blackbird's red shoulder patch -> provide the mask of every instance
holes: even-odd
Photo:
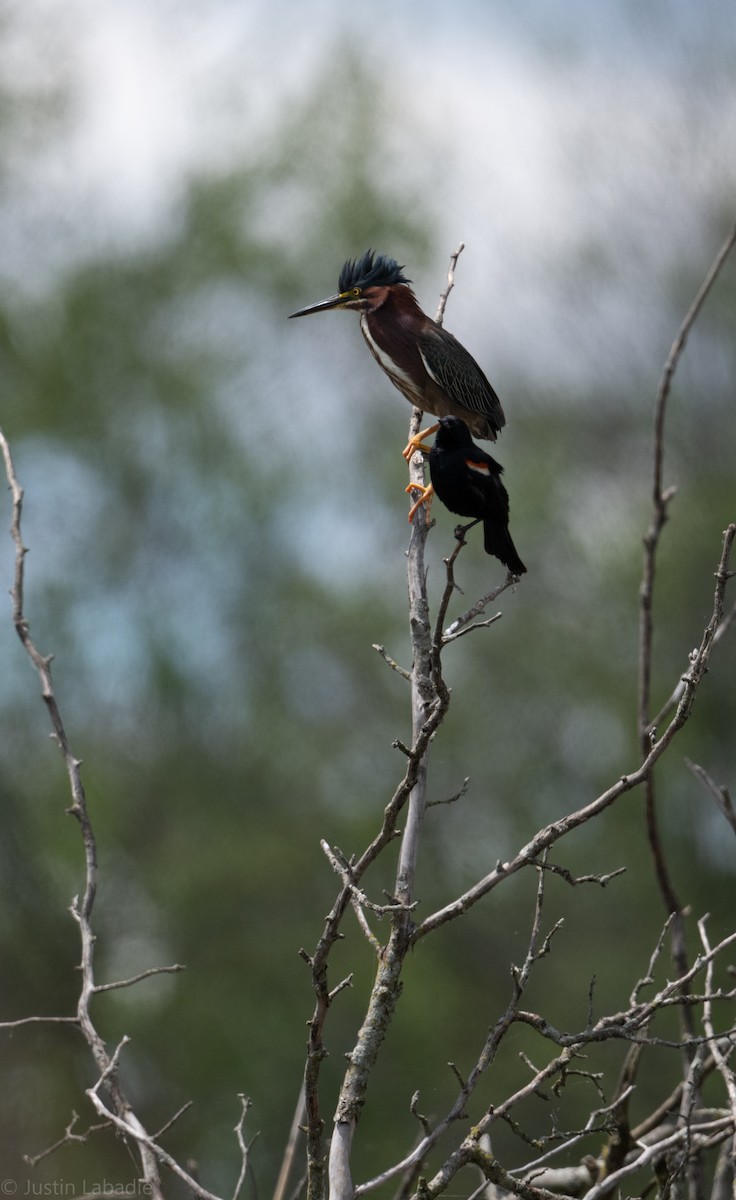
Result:
[[[487,477],[490,477],[490,469],[487,463],[475,461],[466,458],[465,461],[467,467],[476,472]]]

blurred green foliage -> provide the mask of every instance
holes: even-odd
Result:
[[[403,766],[391,742],[409,731],[408,689],[371,649],[378,642],[400,661],[406,653],[402,442],[409,415],[343,322],[289,328],[286,313],[330,291],[343,258],[374,244],[444,282],[431,200],[383,169],[391,112],[391,80],[376,87],[376,66],[347,53],[319,86],[243,164],[189,178],[167,226],[153,242],[81,255],[31,293],[9,287],[0,303],[2,419],[26,493],[27,611],[39,648],[54,652],[57,692],[75,753],[81,757],[100,851],[97,966],[100,981],[179,961],[188,971],[99,998],[94,1012],[110,1047],[125,1033],[124,1081],[150,1130],[159,1127],[188,1099],[195,1105],[166,1138],[172,1154],[198,1160],[204,1185],[225,1191],[234,1177],[237,1092],[253,1097],[254,1170],[262,1196],[273,1184],[297,1095],[313,995],[299,948],[313,949],[336,888],[318,839],[358,853],[373,834]],[[502,602],[503,620],[460,641],[447,658],[453,708],[432,752],[431,794],[440,801],[472,777],[466,798],[430,810],[419,882],[422,915],[450,899],[550,820],[588,801],[636,762],[637,591],[648,508],[651,409],[663,347],[653,344],[646,378],[622,356],[620,379],[589,379],[577,395],[541,392],[520,367],[503,391],[510,427],[499,450],[512,500],[512,532],[530,573]],[[78,982],[76,929],[65,909],[82,884],[82,849],[36,684],[11,630],[9,606],[3,626],[0,935],[4,1019],[74,1012]],[[355,1174],[374,1173],[406,1151],[417,1131],[407,1106],[418,1087],[424,1112],[439,1115],[454,1095],[448,1059],[466,1071],[509,994],[509,966],[526,952],[536,880],[521,877],[416,951],[361,1125]],[[722,528],[734,518],[733,465],[734,290],[732,273],[700,319],[673,392],[668,431],[668,475],[679,487],[662,545],[656,600],[655,705],[671,692],[709,614]],[[641,798],[634,793],[555,852],[572,871],[628,871],[604,890],[549,880],[547,925],[566,917],[552,956],[539,965],[528,1000],[561,1026],[584,1025],[592,976],[597,1012],[622,1006],[645,967],[663,920],[643,837]],[[691,725],[657,775],[666,847],[678,892],[696,915],[711,911],[714,938],[732,917],[733,863],[718,816],[681,763],[685,752],[726,783],[733,780],[733,644],[720,647]],[[92,1118],[80,1091],[95,1079],[91,1058],[74,1030],[35,1027],[3,1035],[0,1157],[4,1174],[57,1140],[76,1108],[82,1130]],[[333,957],[332,980],[355,973],[328,1021],[323,1110],[328,1120],[372,978],[371,950],[354,926]],[[124,1146],[106,1133],[40,1163],[33,1181],[132,1177]],[[518,1051],[534,1053],[528,1031],[515,1032],[474,1104],[499,1100],[518,1077]],[[473,540],[460,559],[457,611],[486,590],[498,572]],[[683,251],[679,287],[662,304],[673,331],[707,264]],[[429,551],[430,592],[437,601],[455,520],[438,510]],[[641,1112],[665,1091],[661,1064],[635,1100]],[[380,862],[367,882],[376,901],[392,883],[392,862]],[[602,1053],[609,1091],[625,1051],[617,1046]],[[547,1129],[551,1114],[538,1102],[525,1113],[530,1130]],[[581,1121],[595,1099],[583,1081],[571,1109]],[[528,1152],[505,1130],[503,1150],[520,1162]],[[6,587],[13,577],[10,540],[0,557]],[[339,123],[329,101],[337,93],[344,99]]]

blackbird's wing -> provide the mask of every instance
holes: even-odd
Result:
[[[468,478],[475,476],[479,482],[472,484],[473,490],[482,489],[483,493],[484,529],[484,546],[487,553],[498,558],[511,573],[518,576],[526,572],[526,567],[520,558],[509,533],[509,501],[507,492],[500,479],[502,468],[492,460],[486,461],[491,456],[484,455],[482,459],[475,455],[464,459]]]
[[[475,448],[473,455],[464,457],[464,463],[467,470],[467,484],[482,501],[486,515],[497,521],[502,521],[507,525],[509,517],[509,505],[508,494],[500,479],[503,468],[479,448]]]
[[[506,422],[499,398],[478,365],[469,353],[454,336],[439,326],[418,334],[417,344],[426,369],[438,385],[460,406],[487,418],[494,430],[499,431]]]

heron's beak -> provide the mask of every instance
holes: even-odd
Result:
[[[324,311],[330,310],[341,306],[346,302],[349,296],[345,294],[337,294],[322,301],[302,309],[294,313],[289,315],[289,319]]]

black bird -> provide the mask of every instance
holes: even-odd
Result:
[[[454,417],[440,418],[434,443],[429,454],[429,467],[433,490],[442,503],[452,512],[460,516],[476,518],[463,532],[482,520],[484,529],[484,546],[487,553],[498,558],[511,574],[518,576],[526,572],[526,568],[519,557],[508,530],[509,512],[508,494],[500,479],[504,468],[473,442],[466,424]]]
[[[450,415],[460,418],[477,437],[494,441],[506,421],[499,399],[477,363],[457,339],[422,311],[401,266],[395,260],[368,250],[360,259],[346,261],[340,273],[337,294],[290,315],[296,317],[338,308],[359,311],[361,331],[372,354],[391,381],[410,403],[424,412],[440,417]],[[419,434],[405,450],[407,457],[426,434],[434,431],[434,427]]]

